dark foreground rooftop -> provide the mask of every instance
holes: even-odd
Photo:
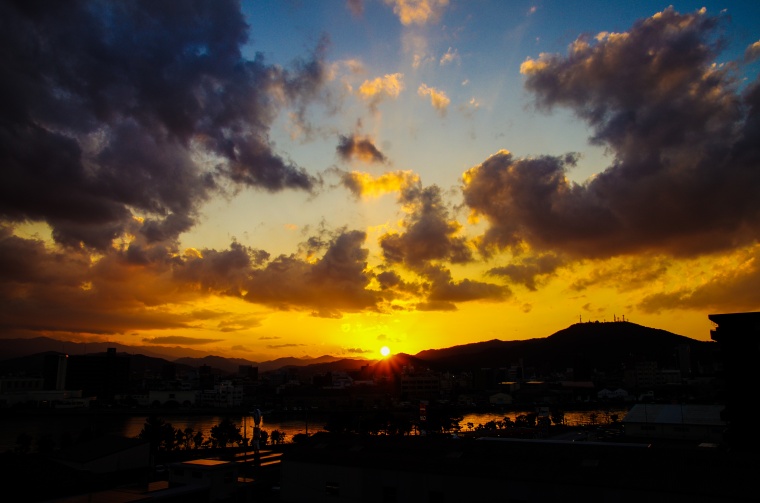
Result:
[[[757,501],[756,479],[760,465],[756,456],[751,457],[715,447],[667,447],[638,443],[584,442],[482,438],[478,439],[419,437],[315,437],[306,445],[299,446],[284,454],[282,462],[282,501],[308,501],[308,493],[320,495],[331,489],[354,501],[374,501],[380,487],[388,487],[396,501],[478,501],[495,496],[505,497],[505,501],[572,501],[575,496],[590,501],[667,501],[712,502]]]

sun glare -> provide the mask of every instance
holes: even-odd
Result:
[[[387,357],[390,353],[390,349],[386,346],[383,346],[380,350],[380,352],[383,357]]]

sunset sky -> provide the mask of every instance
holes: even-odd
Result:
[[[35,2],[0,0],[0,337],[119,342],[135,346],[179,346],[217,355],[260,361],[286,356],[379,358],[381,346],[407,353],[493,339],[510,340],[545,337],[576,322],[626,320],[701,340],[710,340],[708,313],[760,311],[760,1],[683,2],[383,0],[134,1]]]

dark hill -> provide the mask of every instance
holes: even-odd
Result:
[[[200,358],[185,357],[175,360],[176,363],[196,368],[206,365],[214,369],[219,369],[224,374],[237,374],[240,366],[251,365],[257,367],[258,363],[239,358],[228,358],[210,355]]]
[[[400,372],[404,367],[409,368],[413,368],[416,370],[424,370],[430,367],[430,363],[418,357],[402,353],[398,353],[387,357],[378,361],[371,367],[371,375],[389,375]]]
[[[64,341],[47,337],[34,337],[29,339],[0,339],[0,360],[7,360],[21,356],[27,356],[39,353],[54,352],[72,355],[82,355],[94,353],[105,353],[109,348],[113,348],[120,353],[141,354],[155,358],[172,359],[160,351],[160,347],[152,348],[141,346],[127,346],[114,342],[84,342]]]
[[[637,359],[656,361],[661,368],[679,368],[678,347],[688,346],[691,354],[692,370],[701,364],[710,369],[717,358],[718,346],[716,342],[699,341],[658,329],[650,328],[628,322],[595,322],[574,324],[547,337],[516,341],[493,340],[433,350],[426,350],[414,355],[400,353],[378,361],[344,360],[328,355],[317,358],[284,358],[258,363],[243,359],[218,357],[166,359],[149,352],[142,352],[146,348],[103,343],[84,343],[63,342],[45,338],[27,339],[0,339],[0,373],[12,373],[24,369],[41,369],[44,352],[61,352],[64,348],[68,354],[103,352],[109,347],[115,347],[119,353],[142,354],[142,358],[136,358],[133,366],[153,372],[173,361],[180,367],[195,368],[205,364],[223,374],[236,374],[240,365],[253,365],[259,367],[259,373],[286,368],[297,367],[307,375],[342,370],[355,370],[368,364],[367,375],[382,374],[405,367],[455,372],[484,368],[502,368],[520,364],[528,373],[533,368],[538,374],[547,375],[572,368],[577,379],[592,374],[594,370],[604,372],[620,371],[623,365]]]
[[[293,368],[297,368],[299,376],[310,376],[324,374],[331,372],[353,372],[361,369],[362,367],[375,365],[376,360],[354,359],[347,358],[338,360],[319,363],[315,363],[303,366],[290,366],[281,367],[280,370],[284,370]]]
[[[180,358],[175,362],[197,367],[204,365],[223,370],[227,374],[237,374],[240,365],[251,365],[258,368],[259,373],[267,372],[292,367],[304,367],[316,364],[326,364],[340,360],[340,358],[327,355],[314,358],[305,358],[287,357],[261,362],[256,362],[240,358],[229,358],[217,356],[208,356],[201,358]]]
[[[587,374],[592,370],[605,371],[619,371],[623,364],[637,360],[656,361],[661,368],[679,368],[678,353],[679,346],[688,346],[693,360],[702,361],[713,359],[718,345],[713,342],[699,341],[658,329],[650,328],[628,322],[608,322],[603,323],[578,323],[557,332],[548,337],[516,341],[503,341],[495,340],[438,350],[427,350],[415,355],[437,370],[461,371],[474,368],[498,368],[521,364],[525,369],[534,368],[541,373],[562,372],[569,368],[575,369],[576,373]]]
[[[42,376],[43,372],[45,359],[47,355],[60,355],[64,353],[53,351],[47,351],[45,352],[13,358],[5,360],[0,360],[0,374],[11,375]],[[190,365],[176,364],[165,359],[148,356],[141,354],[118,353],[116,355],[129,356],[130,360],[130,374],[139,378],[149,375],[157,376],[161,376],[164,369],[168,366],[173,366],[176,372],[195,370]],[[105,354],[105,352],[101,353],[87,353],[90,355]]]

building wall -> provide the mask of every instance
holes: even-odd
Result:
[[[725,409],[723,419],[728,422],[727,442],[734,448],[754,453],[760,448],[760,430],[756,425],[755,401],[752,397],[756,396],[756,371],[760,355],[760,312],[748,312],[744,313],[712,314],[707,317],[716,325],[711,332],[711,339],[718,342],[724,368],[721,377],[724,381],[724,391]]]
[[[96,396],[100,400],[108,401],[113,400],[115,394],[128,392],[130,383],[130,355],[117,354],[111,347],[107,353],[80,355],[71,355],[68,360],[66,382],[69,389],[83,389],[85,396]]]
[[[174,401],[181,405],[188,403],[191,405],[196,405],[198,392],[194,391],[168,390],[150,390],[148,397],[148,404],[152,404],[158,402],[163,405],[169,402]]]
[[[168,477],[171,486],[181,485],[205,487],[209,489],[209,501],[226,501],[235,494],[237,487],[238,469],[236,464],[232,462],[220,462],[216,460],[207,460],[202,459],[191,461],[171,464]]]
[[[723,437],[725,426],[670,424],[634,423],[625,423],[625,437],[680,440],[691,440],[699,442],[722,443],[724,439]]]
[[[150,445],[146,443],[111,454],[95,458],[90,460],[78,462],[69,460],[58,460],[63,464],[70,466],[76,469],[102,474],[145,468],[149,467],[150,461]]]
[[[672,503],[708,501],[709,497],[702,494],[696,497],[693,478],[684,478],[676,466],[659,470],[663,481],[653,481],[646,466],[642,471],[645,480],[636,480],[637,475],[629,473],[608,473],[602,460],[591,458],[567,460],[579,474],[575,478],[561,477],[543,468],[541,463],[535,464],[529,476],[515,475],[506,470],[500,475],[480,476],[467,469],[457,470],[456,460],[452,460],[452,468],[444,472],[426,471],[423,466],[419,471],[402,471],[391,466],[381,467],[334,466],[283,460],[280,497],[282,501],[297,503],[339,502],[343,503],[430,502],[494,502],[535,503],[553,501],[665,501]],[[709,487],[709,491],[716,493],[722,488]],[[729,497],[721,501],[735,501]]]

